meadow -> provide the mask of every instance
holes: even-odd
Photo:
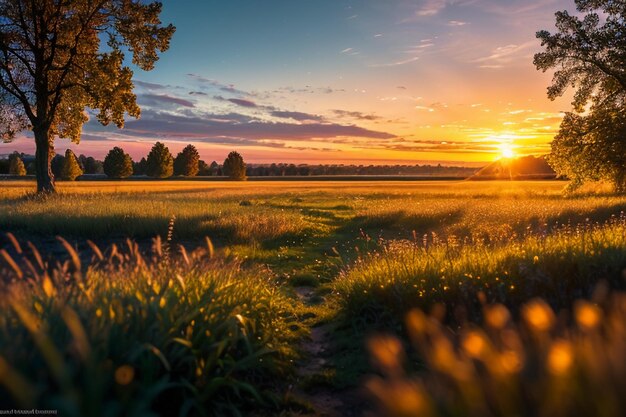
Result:
[[[425,181],[419,182],[198,182],[172,181],[59,183],[60,194],[41,198],[32,194],[34,183],[8,180],[0,184],[0,229],[3,233],[0,274],[0,406],[60,409],[66,415],[355,415],[374,406],[377,398],[391,398],[380,378],[397,387],[397,404],[407,404],[407,409],[389,410],[383,402],[380,415],[518,415],[524,402],[515,397],[530,384],[550,384],[555,373],[527,373],[544,365],[532,355],[548,357],[557,342],[583,366],[576,368],[574,381],[624,382],[625,373],[614,367],[595,368],[589,344],[601,340],[561,314],[584,305],[598,318],[592,327],[605,338],[610,331],[620,336],[605,345],[612,361],[624,361],[623,328],[617,325],[625,309],[617,293],[625,288],[626,246],[626,198],[598,189],[565,196],[560,181],[514,182]],[[499,382],[498,372],[467,372],[460,376],[441,364],[440,352],[461,369],[488,369],[504,355],[516,355],[518,365],[507,378],[511,400],[505,408],[488,390],[465,392],[470,381],[479,381],[487,387]],[[498,355],[463,351],[468,334],[479,336],[479,346],[494,346],[513,333],[527,335],[528,306],[541,305],[539,316],[553,317],[537,339],[521,337],[516,349],[497,349]],[[623,394],[617,389],[599,396],[608,417],[623,412]],[[496,334],[489,329],[491,305],[508,318]],[[552,415],[577,415],[569,408],[555,402]],[[365,384],[364,379],[375,371],[381,376]],[[468,409],[480,396],[482,408]],[[415,347],[413,353],[402,353],[409,344]],[[425,387],[434,385],[442,388],[430,393]],[[582,389],[583,383],[563,388]],[[445,399],[457,406],[444,408]]]

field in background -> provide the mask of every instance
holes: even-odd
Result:
[[[563,197],[564,182],[469,182],[465,181],[375,182],[195,182],[175,181],[59,183],[60,194],[44,198],[32,196],[33,182],[9,181],[0,183],[0,230],[13,233],[22,244],[19,251],[10,239],[1,240],[0,274],[4,295],[12,291],[13,297],[0,296],[0,347],[0,382],[7,386],[7,362],[18,381],[54,391],[59,402],[80,398],[82,406],[93,400],[113,409],[134,404],[127,396],[141,392],[141,410],[154,407],[149,389],[172,396],[172,406],[203,410],[209,402],[220,404],[220,414],[253,408],[297,410],[303,414],[320,407],[319,397],[358,385],[369,369],[363,342],[371,332],[384,331],[404,337],[404,316],[415,307],[431,311],[438,302],[448,307],[440,318],[453,327],[482,319],[481,301],[505,303],[515,317],[523,304],[542,296],[554,309],[570,309],[574,299],[589,297],[600,281],[623,290],[626,261],[626,197],[600,192]],[[105,394],[95,400],[81,382],[88,363]],[[45,352],[51,346],[60,351],[65,365],[55,365]],[[118,370],[131,372],[135,386],[116,382]],[[52,376],[35,372],[31,363],[45,362]],[[75,346],[79,338],[91,354],[89,363]],[[36,405],[51,405],[42,397],[18,399]],[[109,351],[113,339],[122,338],[127,348]],[[142,356],[148,344],[158,361]],[[207,343],[219,347],[220,354],[203,350]],[[63,236],[77,252],[70,251],[55,235]],[[188,281],[194,281],[193,296],[184,293]],[[242,283],[250,283],[250,291],[231,290]],[[118,298],[121,304],[108,312],[104,307]],[[37,257],[26,241],[40,249],[41,262]],[[58,376],[54,366],[73,371]],[[176,297],[184,297],[185,305],[175,306]],[[155,325],[152,330],[142,327],[147,319]],[[204,313],[208,299],[214,314]],[[11,285],[18,269],[23,277]],[[267,378],[282,382],[267,386]]]

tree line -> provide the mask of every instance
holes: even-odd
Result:
[[[201,159],[195,146],[189,144],[175,158],[164,144],[157,142],[147,156],[135,161],[120,147],[112,148],[103,161],[82,154],[77,157],[72,150],[67,150],[64,155],[55,155],[51,162],[51,169],[55,177],[64,180],[74,180],[79,176],[85,174],[91,175],[106,174],[109,178],[120,179],[127,178],[132,175],[144,175],[156,178],[167,178],[173,176],[193,177],[198,176],[226,176],[236,180],[241,180],[251,176],[258,177],[364,175],[378,176],[389,175],[418,175],[467,177],[475,173],[477,168],[426,164],[404,165],[365,165],[343,164],[309,164],[277,163],[248,165],[238,152],[232,152],[222,165],[214,161],[209,164]],[[6,159],[0,159],[0,174],[9,174],[15,176],[35,175],[35,163],[29,161],[33,157],[15,152]]]
[[[67,149],[64,155],[55,155],[51,161],[51,170],[54,176],[62,180],[72,181],[84,174],[104,174],[111,179],[123,179],[135,175],[145,175],[155,178],[168,178],[174,176],[192,177],[198,175],[211,176],[215,175],[226,176],[234,180],[246,180],[246,165],[241,155],[237,152],[230,152],[221,166],[214,161],[209,165],[201,159],[196,147],[188,144],[175,158],[171,153],[168,147],[161,142],[157,142],[147,156],[136,162],[120,147],[115,147],[108,152],[103,161],[83,155],[77,157],[72,150]],[[34,162],[26,166],[23,160],[25,155],[15,152],[5,160],[0,160],[0,173],[18,176],[23,176],[36,173],[36,167]]]

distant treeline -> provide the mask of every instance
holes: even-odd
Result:
[[[200,159],[195,148],[190,145],[174,159],[162,144],[158,144],[167,155],[158,159],[166,159],[156,165],[165,165],[164,174],[153,174],[150,167],[151,154],[135,162],[118,147],[119,155],[112,150],[107,157],[113,160],[121,158],[115,165],[123,164],[126,157],[127,175],[112,174],[106,170],[106,162],[83,154],[76,156],[69,149],[65,155],[55,155],[51,162],[51,169],[56,178],[68,179],[67,170],[72,171],[72,167],[68,167],[68,162],[76,163],[77,167],[74,171],[79,175],[84,174],[94,175],[101,174],[116,178],[124,178],[130,175],[146,175],[164,178],[172,175],[179,176],[232,176],[233,165],[241,167],[242,172],[245,168],[245,175],[239,174],[240,178],[251,177],[311,176],[349,176],[353,175],[376,176],[388,175],[466,177],[477,173],[478,168],[426,164],[422,165],[357,165],[335,164],[295,164],[291,163],[245,164],[239,154],[233,152],[222,165],[215,161],[208,163]],[[0,174],[23,175],[35,175],[35,156],[16,152],[10,155],[0,158]],[[24,166],[18,170],[16,166]],[[232,156],[236,157],[233,164]],[[194,166],[185,168],[190,164]]]

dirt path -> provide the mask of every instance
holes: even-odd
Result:
[[[320,417],[349,417],[362,415],[359,397],[361,396],[358,390],[339,390],[333,387],[330,381],[326,380],[333,372],[333,367],[331,359],[333,353],[332,336],[333,324],[326,323],[311,328],[310,336],[301,343],[300,349],[303,355],[301,360],[298,364],[296,372],[299,385],[296,390],[296,395],[310,404],[315,411],[304,415]],[[299,299],[306,305],[311,305],[316,293],[314,288],[306,287],[299,287],[294,289]]]

